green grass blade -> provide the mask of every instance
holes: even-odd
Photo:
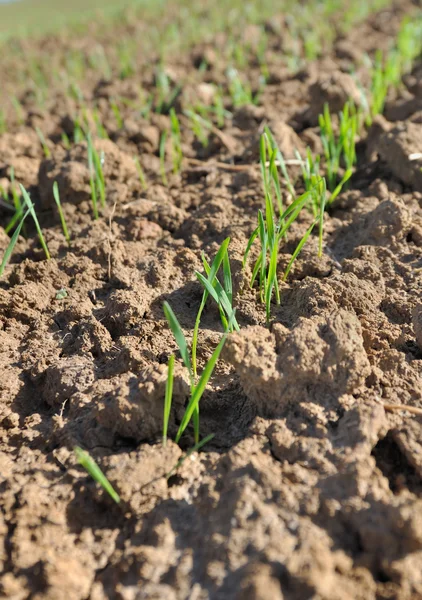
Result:
[[[49,261],[51,257],[41,229],[36,215],[34,206],[26,190],[21,183],[19,184],[24,201],[27,207],[34,222],[40,241],[42,247],[46,257]]]
[[[26,218],[30,214],[29,208],[21,220],[12,237],[5,251],[2,261],[0,265],[0,278],[3,274],[6,266],[9,261],[20,234],[23,225]]]
[[[164,301],[163,307],[164,313],[171,329],[177,344],[183,361],[188,371],[192,380],[192,367],[187,344],[186,339],[176,316],[168,303]]]
[[[265,297],[266,311],[266,319],[268,324],[270,319],[271,301],[272,294],[274,286],[278,286],[277,277],[276,270],[277,272],[278,256],[278,245],[276,242],[273,246],[271,253],[267,279],[267,285]]]
[[[164,405],[163,426],[163,436],[162,440],[164,446],[166,446],[168,429],[172,400],[173,388],[174,374],[174,370],[175,356],[171,355],[169,359],[168,366],[168,375],[166,384]]]
[[[313,229],[317,222],[318,221],[314,221],[310,227],[308,229],[303,237],[300,241],[295,250],[290,260],[285,272],[283,276],[283,281],[287,281],[286,280],[293,264],[302,249]]]
[[[97,464],[87,452],[76,446],[74,449],[78,461],[85,469],[92,478],[103,487],[103,488],[117,504],[120,502],[120,497],[106,477]]]
[[[58,185],[56,180],[53,184],[53,194],[58,210],[59,214],[64,235],[67,242],[70,243],[70,238],[66,222],[62,208],[60,198]]]
[[[227,316],[227,319],[233,323],[233,326],[238,332],[240,329],[237,322],[235,318],[234,311],[231,303],[224,289],[218,280],[216,278],[213,285],[207,278],[197,271],[195,273],[198,279],[208,293],[215,301],[218,305],[222,307],[224,311]]]
[[[197,385],[196,385],[193,393],[187,407],[178,431],[176,437],[176,443],[178,443],[181,436],[189,423],[193,413],[198,407],[200,399],[201,399],[206,387],[213,372],[217,361],[220,355],[228,335],[225,334],[210,358],[206,365]]]
[[[197,355],[197,345],[199,328],[201,316],[205,306],[208,296],[207,290],[204,290],[202,299],[195,322],[192,340],[192,360],[193,374],[194,380],[197,376],[197,363],[196,359]],[[212,284],[222,263],[224,256],[227,252],[230,240],[228,236],[223,242],[214,259],[208,274],[208,281]]]
[[[248,242],[244,255],[242,263],[242,267],[244,268],[246,264],[247,258],[251,249],[252,246],[259,233],[259,227],[257,227],[253,232],[248,241]]]
[[[228,254],[228,252],[226,252],[223,257],[223,276],[224,288],[231,305],[233,301],[233,294],[232,279],[230,261]]]

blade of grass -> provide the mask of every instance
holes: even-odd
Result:
[[[9,261],[20,234],[23,225],[26,218],[30,214],[29,208],[24,215],[18,226],[15,231],[5,251],[2,261],[0,265],[0,278],[3,274],[6,266]]]
[[[21,183],[19,184],[24,201],[27,207],[34,222],[40,241],[42,247],[46,257],[49,261],[51,257],[39,224],[38,219],[36,215],[34,206],[32,202],[28,193]]]
[[[70,237],[61,204],[58,185],[56,180],[53,184],[53,194],[58,210],[59,214],[64,235],[66,240],[69,245],[70,241]]]
[[[173,389],[174,371],[175,355],[171,355],[169,359],[168,366],[168,375],[166,384],[165,395],[164,407],[163,426],[163,446],[166,446],[169,420],[171,408],[172,400]]]
[[[74,449],[78,461],[85,469],[92,478],[103,487],[103,488],[117,504],[120,502],[120,497],[106,477],[97,464],[87,452],[76,446]]]
[[[207,363],[195,388],[187,407],[178,431],[176,437],[176,443],[178,443],[190,420],[195,410],[198,409],[199,402],[203,394],[212,374],[216,363],[220,355],[226,340],[228,334],[225,334]]]

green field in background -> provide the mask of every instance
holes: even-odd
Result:
[[[14,35],[39,34],[55,30],[59,27],[84,21],[90,18],[95,19],[96,15],[109,13],[133,5],[138,5],[142,2],[136,0],[22,0],[8,4],[0,4],[0,39],[5,39]]]

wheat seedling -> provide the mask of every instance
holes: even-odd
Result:
[[[160,137],[159,148],[160,171],[162,182],[164,186],[168,186],[168,182],[166,170],[166,151],[167,131],[164,131]]]
[[[85,451],[80,448],[81,447],[75,446],[74,451],[78,461],[84,468],[88,473],[110,496],[117,504],[120,503],[120,497],[92,457]]]
[[[41,144],[45,158],[48,159],[51,157],[51,152],[46,142],[45,137],[39,127],[36,127],[36,132]]]
[[[25,204],[34,222],[40,242],[45,254],[47,260],[50,260],[51,257],[46,243],[35,211],[35,208],[32,202],[28,193],[22,184],[20,184],[21,193]]]
[[[173,172],[176,174],[180,172],[182,164],[183,159],[183,155],[181,143],[181,137],[180,124],[174,108],[170,109],[171,132],[172,152]]]
[[[69,245],[70,243],[70,237],[67,226],[65,218],[61,204],[59,190],[56,180],[53,184],[53,194],[58,210],[62,227],[63,232],[66,240]]]
[[[136,156],[134,156],[133,159],[134,160],[138,175],[139,180],[142,188],[145,190],[147,189],[147,184],[145,175],[144,171],[141,166],[139,158]]]

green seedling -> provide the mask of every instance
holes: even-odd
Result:
[[[76,445],[74,451],[78,461],[88,473],[110,496],[116,504],[120,503],[120,497],[92,457],[85,451]]]
[[[324,152],[328,184],[329,190],[334,191],[337,185],[342,160],[346,166],[347,172],[351,171],[356,161],[356,135],[358,127],[358,115],[356,110],[352,104],[347,103],[339,116],[339,135],[335,136],[332,118],[329,109],[328,104],[324,104],[324,112],[319,117],[320,134]]]
[[[192,340],[192,366],[193,380],[195,381],[197,377],[197,347],[199,328],[202,314],[208,298],[209,293],[207,287],[205,287],[202,297],[201,303],[199,307],[195,322]],[[221,265],[223,263],[224,257],[227,254],[230,238],[225,238],[212,263],[211,267],[207,273],[207,280],[211,286],[214,286],[217,275]]]
[[[265,125],[264,129],[264,133],[267,139],[266,144],[268,151],[270,163],[267,165],[266,157],[262,158],[262,147],[260,155],[261,173],[263,175],[264,189],[264,193],[268,192],[265,188],[267,179],[272,181],[277,197],[277,201],[279,205],[280,215],[283,210],[283,206],[281,200],[281,194],[277,169],[277,164],[279,166],[287,187],[289,194],[294,201],[296,194],[295,189],[288,173],[285,160],[283,155],[279,148],[277,143],[269,128]],[[269,166],[269,177],[264,177],[264,170]]]
[[[122,129],[124,124],[123,118],[120,110],[115,100],[111,100],[113,101],[110,101],[110,106],[112,111],[115,118],[118,129]]]
[[[259,99],[259,93],[253,94],[251,86],[247,83],[243,82],[236,68],[230,67],[227,72],[229,91],[232,101],[234,107],[239,107],[248,104],[257,104]]]
[[[174,368],[175,356],[171,355],[169,359],[168,366],[168,375],[166,385],[164,405],[163,426],[163,445],[166,446],[167,439],[168,427],[170,415],[172,402],[173,387],[174,373]]]
[[[140,163],[140,161],[138,157],[134,155],[133,160],[134,160],[138,175],[140,183],[143,189],[146,190],[147,188],[147,184],[145,174]]]
[[[34,222],[41,245],[45,254],[47,260],[50,260],[51,257],[46,243],[35,211],[35,208],[32,202],[28,193],[22,184],[19,184],[24,202]]]
[[[12,230],[19,221],[23,214],[23,210],[21,200],[16,187],[15,182],[14,168],[12,165],[10,169],[10,174],[11,186],[10,186],[13,202],[15,213],[14,215],[6,227],[4,232],[8,233]]]
[[[19,125],[23,125],[25,120],[25,114],[22,105],[16,96],[11,97],[11,102],[15,110],[17,122]]]
[[[67,226],[65,218],[61,204],[59,190],[56,180],[53,184],[53,194],[58,210],[62,227],[63,232],[66,240],[69,245],[70,242],[70,237]]]
[[[166,170],[166,149],[167,133],[168,132],[164,131],[161,136],[159,146],[160,171],[163,185],[168,186],[168,182]]]
[[[25,220],[29,214],[29,208],[21,219],[7,247],[0,265],[0,277],[3,275],[5,268],[9,261],[13,252],[15,246],[17,242]]]
[[[400,56],[401,68],[402,75],[411,71],[414,60],[420,56],[422,52],[422,16],[420,16],[415,19],[411,19],[410,17],[406,17],[403,21],[400,28],[397,39],[397,49]]]
[[[189,422],[193,418],[195,444],[199,442],[199,403],[217,362],[226,339],[228,332],[239,328],[231,305],[232,298],[231,285],[228,280],[229,275],[226,267],[225,284],[227,291],[221,286],[216,285],[217,274],[227,252],[229,241],[228,237],[220,248],[210,268],[206,278],[199,279],[204,286],[203,297],[196,317],[190,353],[184,334],[176,316],[168,303],[164,303],[163,308],[165,315],[178,347],[184,364],[188,372],[190,381],[190,398],[175,440],[178,443]],[[197,345],[200,319],[209,295],[213,297],[224,312],[227,320],[227,325],[222,339],[204,368],[198,380],[197,365]],[[168,426],[169,402],[166,391],[164,429],[163,438]],[[169,373],[172,377],[172,371],[169,367]],[[168,382],[168,389],[172,384]]]
[[[195,137],[196,137],[203,147],[206,148],[209,142],[209,136],[213,126],[211,122],[199,114],[193,109],[189,110],[185,110],[184,113],[190,120],[191,127]]]
[[[231,332],[240,330],[239,326],[235,317],[235,312],[233,308],[233,294],[230,264],[227,250],[223,256],[223,286],[216,276],[214,282],[210,283],[207,278],[197,271],[195,273],[198,279],[210,296],[214,299],[218,306],[223,327],[225,331]],[[211,268],[206,259],[204,253],[202,253],[202,261],[208,278],[211,272]]]
[[[90,134],[88,134],[87,139],[88,159],[88,163],[90,178],[91,197],[93,208],[94,218],[98,219],[99,215],[98,208],[98,199],[102,207],[104,208],[106,204],[106,191],[105,180],[103,170],[104,156],[101,152],[101,158],[95,148]]]
[[[134,49],[128,45],[128,40],[125,39],[118,45],[117,50],[117,54],[119,69],[119,75],[120,79],[126,79],[134,75],[135,71]]]
[[[108,133],[103,124],[101,120],[101,118],[98,109],[96,109],[96,108],[92,110],[92,117],[95,124],[98,138],[103,139],[109,139]],[[87,125],[87,129],[88,127],[88,119],[86,115]]]
[[[41,144],[45,158],[48,159],[51,157],[51,152],[46,142],[45,137],[42,132],[37,126],[36,128],[36,132]]]
[[[161,66],[156,73],[156,83],[157,91],[156,112],[163,114],[167,114],[174,103],[181,90],[181,86],[179,85],[173,87],[168,76]]]
[[[76,117],[74,121],[74,127],[73,140],[75,144],[82,142],[86,137],[83,127],[83,126],[79,117]]]
[[[316,180],[319,176],[320,166],[320,155],[313,156],[309,147],[307,147],[306,152],[306,157],[303,161],[298,151],[295,152],[297,159],[301,161],[301,166],[302,174],[304,185],[305,191],[310,191],[315,185]]]
[[[62,132],[61,137],[62,144],[63,146],[66,150],[70,150],[71,146],[70,140],[66,132]]]
[[[171,132],[172,152],[173,172],[176,174],[180,172],[182,164],[183,159],[183,155],[181,143],[181,137],[180,124],[174,108],[170,109]]]

